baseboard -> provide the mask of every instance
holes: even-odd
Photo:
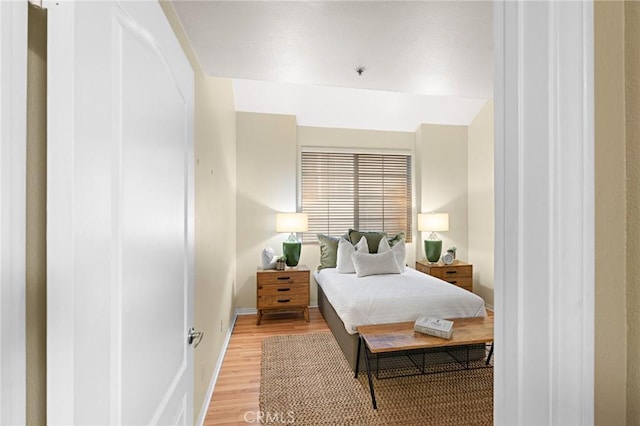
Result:
[[[252,315],[257,314],[257,309],[255,308],[236,308],[235,314],[236,316],[245,315]]]
[[[214,369],[212,375],[205,399],[203,402],[198,419],[196,423],[197,426],[203,426],[206,416],[216,383],[226,352],[233,330],[238,315],[237,311],[233,317],[226,334],[224,342],[219,354],[218,360]]]

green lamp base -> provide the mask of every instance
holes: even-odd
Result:
[[[427,260],[431,263],[437,263],[440,258],[442,250],[442,240],[424,240],[424,245],[425,253]]]
[[[301,242],[291,242],[287,241],[283,243],[283,254],[286,258],[286,265],[290,267],[297,266],[299,262],[301,250]]]

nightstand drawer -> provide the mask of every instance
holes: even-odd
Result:
[[[257,281],[258,286],[259,285],[304,284],[309,284],[309,272],[305,271],[282,271],[284,272],[272,273],[264,273],[258,274]]]
[[[416,262],[416,270],[448,282],[471,292],[473,292],[473,265],[457,260],[453,264],[447,265],[442,262],[432,263],[423,260]]]
[[[472,277],[460,277],[458,278],[440,278],[443,280],[450,283],[462,288],[463,288],[469,291],[472,291]]]
[[[472,265],[459,265],[461,266],[439,267],[435,268],[431,268],[430,275],[446,280],[461,277],[472,277]]]
[[[294,294],[299,295],[309,294],[309,287],[307,283],[302,284],[290,283],[278,283],[276,284],[271,283],[267,284],[258,284],[258,296],[270,296],[290,295]]]
[[[308,306],[309,300],[308,292],[307,294],[270,295],[260,296],[258,298],[258,305],[260,309],[282,308],[293,307],[304,307]]]

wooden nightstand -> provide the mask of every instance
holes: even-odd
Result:
[[[416,270],[441,279],[450,283],[454,284],[471,292],[473,291],[473,266],[470,264],[456,260],[450,265],[446,265],[441,261],[435,264],[431,264],[426,260],[416,261]]]
[[[260,325],[262,318],[264,312],[291,311],[299,310],[303,312],[305,320],[309,323],[309,314],[308,307],[310,299],[310,271],[308,267],[303,264],[293,268],[289,268],[283,271],[273,270],[258,270],[257,275],[257,325]]]

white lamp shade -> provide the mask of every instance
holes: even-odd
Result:
[[[422,213],[418,215],[418,231],[434,232],[439,231],[449,231],[449,217],[448,213]]]
[[[308,229],[308,214],[304,213],[276,213],[276,232],[306,232]]]

